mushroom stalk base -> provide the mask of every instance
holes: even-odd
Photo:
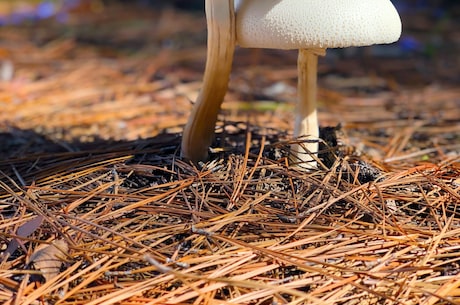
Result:
[[[195,163],[206,160],[208,155],[208,150],[213,140],[215,128],[219,111],[228,87],[236,41],[235,26],[235,17],[233,0],[206,0],[206,12],[208,31],[208,40],[207,59],[202,88],[193,109],[188,121],[184,129],[182,141],[181,152],[182,157]]]
[[[300,49],[298,59],[298,95],[299,99],[297,105],[294,132],[294,136],[300,141],[307,140],[306,142],[292,145],[291,149],[293,153],[291,160],[298,167],[309,169],[313,169],[317,167],[317,163],[314,155],[318,153],[319,128],[317,116],[317,68],[318,56],[325,56],[325,49]],[[304,137],[302,140],[298,137]]]

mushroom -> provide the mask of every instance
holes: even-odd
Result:
[[[240,47],[251,48],[298,49],[298,102],[295,116],[294,137],[308,137],[307,143],[294,145],[292,149],[295,159],[303,168],[316,168],[316,161],[312,154],[317,153],[319,132],[317,117],[316,95],[317,81],[317,63],[319,55],[325,55],[326,48],[339,48],[353,46],[365,46],[375,44],[392,43],[399,39],[401,32],[401,20],[390,0],[237,0],[233,3],[229,0],[206,0],[206,9],[208,24],[208,56],[202,90],[192,112],[184,131],[182,143],[182,156],[194,162],[206,159],[208,149],[211,143],[219,109],[227,89],[234,48],[237,43]]]
[[[216,122],[221,105],[227,90],[233,60],[233,56],[236,42],[234,4],[233,0],[206,0],[205,5],[208,35],[207,48],[207,57],[202,88],[199,94],[183,132],[181,148],[181,153],[182,157],[195,163],[205,160],[208,155],[208,151],[213,139]]]

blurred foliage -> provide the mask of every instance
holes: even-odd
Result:
[[[18,7],[26,5],[49,5],[50,3],[56,6],[76,5],[78,3],[93,4],[100,5],[101,3],[104,5],[111,5],[118,2],[138,6],[149,6],[154,7],[173,6],[177,8],[191,10],[203,10],[205,1],[203,0],[133,0],[17,0],[13,1],[9,0],[0,0],[0,11],[4,11],[6,7]],[[394,5],[402,12],[408,12],[422,10],[432,10],[434,15],[442,15],[450,12],[451,8],[455,8],[456,13],[460,8],[460,2],[457,0],[393,0]]]

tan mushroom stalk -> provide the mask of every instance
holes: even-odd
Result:
[[[184,132],[182,151],[183,156],[193,161],[198,161],[206,158],[208,146],[211,142],[214,128],[210,123],[215,124],[218,110],[227,86],[233,52],[233,48],[222,50],[221,47],[229,48],[235,41],[228,42],[228,38],[233,36],[236,30],[236,41],[241,47],[252,48],[299,49],[298,68],[299,73],[298,88],[299,99],[295,117],[294,136],[312,139],[304,144],[292,147],[294,157],[303,167],[312,168],[317,166],[311,154],[317,153],[319,128],[317,119],[316,92],[317,56],[325,54],[325,48],[331,48],[368,45],[393,42],[399,39],[401,32],[401,22],[398,14],[390,0],[235,0],[236,19],[233,27],[233,7],[230,1],[206,1],[209,31],[209,39],[216,39],[217,41],[209,41],[210,47],[218,50],[208,50],[208,59],[202,91]],[[229,29],[230,37],[223,33],[225,26],[217,26],[212,14],[217,12],[228,17],[229,23],[224,23]],[[205,120],[206,128],[202,128],[202,122],[196,120]],[[214,7],[219,2],[222,11]],[[210,37],[217,32],[222,36]],[[228,15],[225,15],[224,9],[229,9]],[[223,61],[226,56],[228,62]],[[217,62],[221,65],[216,67]]]
[[[205,70],[202,88],[183,132],[181,151],[182,157],[193,162],[203,161],[207,158],[209,146],[211,145],[213,139],[215,126],[222,102],[227,91],[228,87],[229,78],[231,71],[235,46],[235,22],[234,5],[233,0],[206,0],[206,13],[208,32],[207,60]]]

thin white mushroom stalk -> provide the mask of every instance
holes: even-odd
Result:
[[[295,121],[294,132],[294,136],[302,140],[299,137],[306,139],[304,143],[292,145],[291,150],[293,155],[291,158],[293,165],[307,169],[313,169],[317,167],[317,163],[313,154],[317,154],[319,145],[319,131],[317,113],[317,72],[318,56],[324,56],[326,51],[323,49],[300,49],[298,57],[298,98]]]
[[[181,151],[182,157],[195,163],[206,160],[208,156],[208,150],[213,140],[215,128],[219,111],[225,95],[227,91],[231,71],[236,40],[234,2],[233,0],[206,0],[206,13],[208,34],[207,51],[207,58],[202,88],[183,132]]]

